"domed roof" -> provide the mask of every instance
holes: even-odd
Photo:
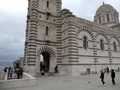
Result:
[[[115,8],[111,6],[112,5],[106,4],[102,3],[104,4],[102,5],[98,8],[94,17],[94,23],[99,25],[103,25],[109,27],[115,25],[117,23],[119,23],[119,18],[118,20],[119,16],[119,13],[115,10],[117,9],[113,9]]]
[[[115,11],[116,13],[116,11],[111,5],[107,4],[102,3],[104,4],[102,5],[97,9],[96,14],[97,15],[103,13],[101,12],[111,11]]]

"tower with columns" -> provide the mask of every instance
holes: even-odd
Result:
[[[24,55],[25,57],[24,64],[25,68],[27,68],[29,72],[39,72],[40,68],[40,55],[43,55],[44,63],[46,67],[46,71],[53,71],[56,64],[61,63],[61,41],[60,43],[61,37],[61,21],[61,0],[28,0],[28,8],[27,23],[26,34],[25,47],[25,51]]]

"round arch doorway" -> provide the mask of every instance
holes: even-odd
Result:
[[[40,68],[44,68],[45,70],[45,72],[49,72],[50,64],[50,54],[47,52],[43,52],[41,53],[42,57],[43,60],[40,60]]]

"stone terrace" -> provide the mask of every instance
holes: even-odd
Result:
[[[88,75],[72,76],[61,76],[57,75],[53,76],[47,76],[37,77],[36,80],[37,78],[37,82],[36,86],[26,87],[17,88],[7,89],[5,90],[120,90],[120,72],[116,72],[116,83],[117,85],[113,87],[112,87],[111,83],[111,79],[110,74],[105,74],[105,80],[106,84],[105,86],[101,84],[101,82],[100,77],[99,79],[100,74],[92,74]]]

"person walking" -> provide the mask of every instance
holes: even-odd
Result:
[[[58,71],[58,66],[56,64],[55,69],[55,75]]]
[[[103,85],[105,85],[104,78],[104,73],[101,69],[101,73],[100,77]]]
[[[19,68],[20,72],[20,78],[22,78],[23,74],[23,70],[20,66]]]
[[[44,69],[42,69],[41,72],[41,76],[44,76]]]
[[[114,85],[112,86],[116,85],[115,80],[115,73],[113,68],[111,71],[112,85]]]
[[[8,69],[8,78],[12,78],[12,70],[10,66]]]
[[[20,70],[21,69],[17,68],[17,79],[20,79]]]
[[[109,75],[109,68],[107,66],[107,72]]]
[[[10,70],[10,78],[12,78],[12,74],[13,74],[12,70]]]

